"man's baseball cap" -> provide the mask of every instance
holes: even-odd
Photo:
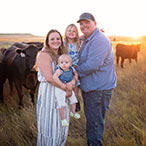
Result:
[[[76,22],[78,23],[82,20],[92,21],[96,21],[95,20],[94,16],[90,13],[84,13],[82,14],[81,14],[78,21]]]

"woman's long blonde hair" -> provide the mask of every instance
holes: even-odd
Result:
[[[65,32],[64,36],[65,46],[68,47],[69,42],[67,36],[67,32],[70,27],[75,27],[77,35],[76,36],[74,40],[75,43],[76,41],[78,50],[79,52],[80,45],[80,41],[78,29],[76,25],[74,24],[69,24],[66,29]]]
[[[59,56],[63,54],[67,54],[68,52],[67,48],[65,47],[64,46],[63,40],[61,34],[58,30],[54,29],[51,29],[47,34],[44,41],[44,45],[45,51],[47,51],[51,56],[53,60],[57,62],[57,57],[54,53],[52,49],[50,47],[48,43],[49,37],[51,33],[57,32],[59,35],[61,39],[61,46],[59,47],[58,54]]]

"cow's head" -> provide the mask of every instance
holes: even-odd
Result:
[[[25,59],[26,68],[30,71],[32,70],[34,65],[35,65],[36,57],[38,52],[38,48],[32,45],[29,46],[22,50],[23,49],[18,49],[15,51],[19,54],[20,54],[21,57]]]
[[[141,44],[137,44],[137,52],[139,52],[141,47]]]
[[[27,44],[36,46],[37,47],[39,51],[43,48],[43,43],[41,42],[27,42]]]

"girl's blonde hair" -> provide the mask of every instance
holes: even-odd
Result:
[[[65,47],[64,46],[63,40],[61,34],[58,30],[54,29],[51,29],[47,34],[44,41],[44,47],[47,52],[51,55],[52,59],[56,61],[57,63],[57,59],[56,56],[53,51],[50,47],[48,43],[49,38],[50,34],[55,33],[55,32],[58,33],[61,39],[61,46],[59,48],[58,52],[59,56],[63,54],[67,54],[68,52],[67,48]]]
[[[67,46],[68,48],[69,41],[67,36],[67,32],[70,27],[75,27],[76,31],[76,36],[74,40],[75,43],[76,41],[78,50],[79,52],[80,45],[80,41],[78,29],[76,25],[74,24],[69,24],[66,29],[65,32],[64,39],[66,48]]]

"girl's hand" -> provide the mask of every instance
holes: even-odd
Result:
[[[73,90],[73,86],[74,87],[72,83],[73,82],[68,82],[67,84],[66,82],[66,86],[68,90]]]

